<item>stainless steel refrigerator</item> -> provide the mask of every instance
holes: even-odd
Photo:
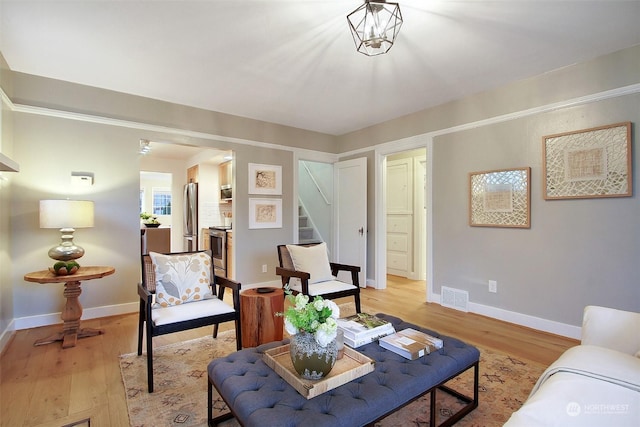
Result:
[[[184,186],[183,209],[183,225],[184,247],[184,251],[198,251],[198,190],[197,183],[189,183]]]

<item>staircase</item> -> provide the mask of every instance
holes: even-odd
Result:
[[[299,213],[298,211],[299,219],[299,244],[308,243],[319,242],[322,240],[317,237],[318,235],[315,229],[311,223],[307,214],[303,206],[299,204]]]

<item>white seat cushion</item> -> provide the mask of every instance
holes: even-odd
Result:
[[[234,312],[234,308],[215,297],[187,304],[153,308],[151,311],[152,320],[156,326],[164,325],[220,314],[230,313]]]
[[[354,290],[354,286],[350,284],[337,280],[334,277],[334,280],[330,280],[318,283],[310,284],[309,287],[309,292],[311,296],[322,295],[341,291],[350,290]],[[298,292],[302,292],[302,289],[300,283],[294,283],[291,279],[290,284],[291,288]]]

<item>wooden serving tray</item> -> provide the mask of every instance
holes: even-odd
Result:
[[[327,376],[320,380],[308,380],[301,378],[294,368],[290,357],[289,344],[265,351],[263,358],[266,364],[300,393],[305,398],[310,399],[327,391],[331,390],[373,371],[375,367],[374,360],[346,346],[344,348],[344,355],[341,359],[337,360],[333,368]]]

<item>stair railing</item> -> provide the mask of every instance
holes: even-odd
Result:
[[[325,194],[320,187],[316,179],[311,171],[308,166],[306,162],[302,161],[301,163],[312,181],[314,185],[324,200],[327,205],[331,205],[328,199]]]

